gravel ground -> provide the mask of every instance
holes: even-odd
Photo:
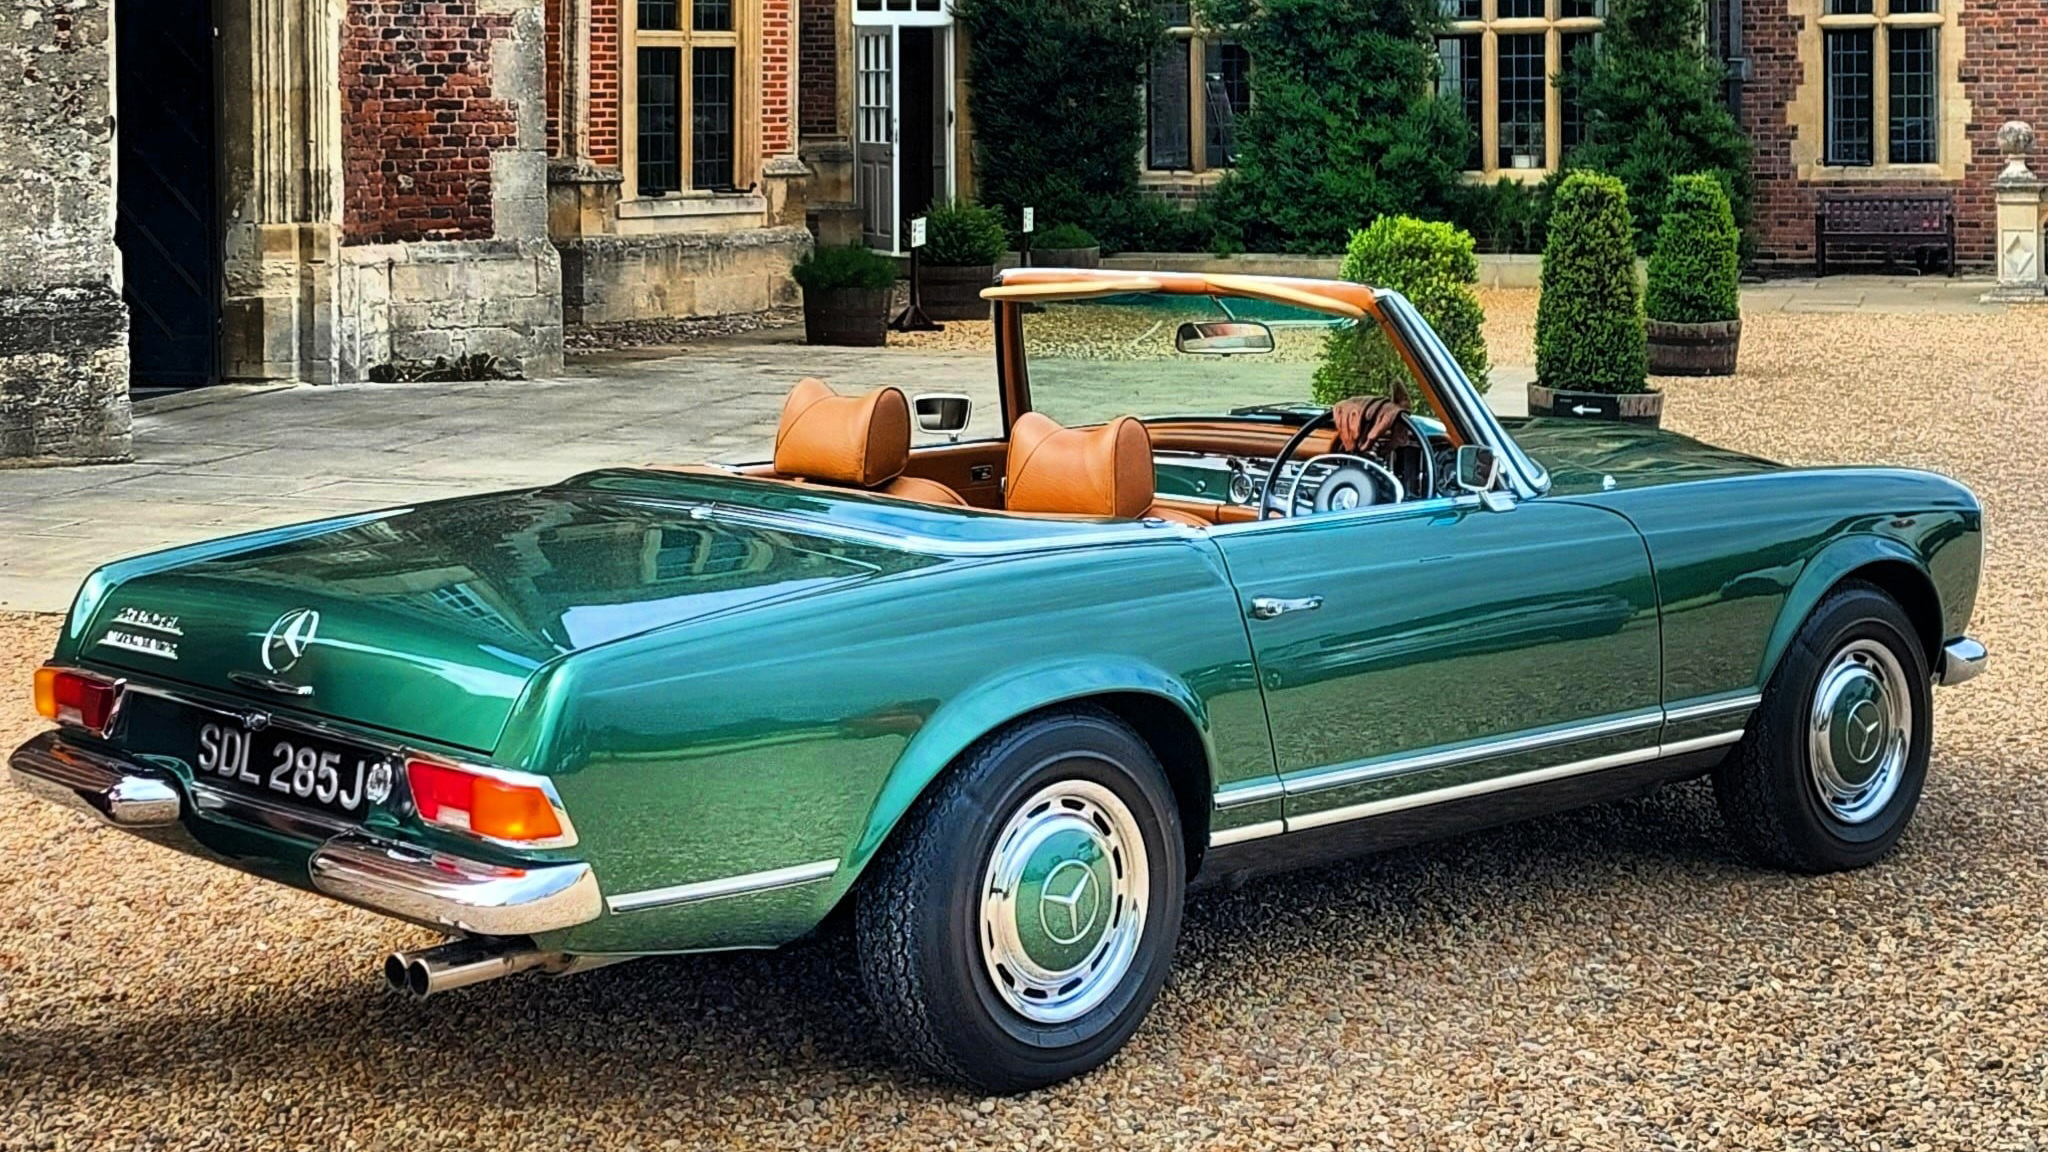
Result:
[[[2035,766],[2048,715],[2031,675],[2048,648],[2048,508],[2033,489],[2048,440],[2048,354],[2038,311],[1998,316],[1759,315],[1749,318],[1743,376],[1668,384],[1670,425],[1787,460],[1879,461],[1936,467],[1970,481],[1988,505],[1993,542],[1975,628],[1995,652],[1989,674],[1939,698],[1934,766],[1919,818],[1893,859],[1861,873],[1812,880],[1758,871],[1735,858],[1700,787],[1212,894],[1191,908],[1174,978],[1132,1046],[1102,1073],[1021,1099],[981,1100],[906,1072],[876,1038],[843,948],[649,961],[556,981],[521,977],[413,1007],[383,995],[374,968],[386,947],[423,943],[423,934],[142,844],[47,806],[18,806],[0,831],[0,1148],[1243,1148],[1429,1147],[2040,1149],[2048,1136],[2048,789]],[[51,618],[0,618],[0,737],[28,735],[27,673],[57,627]],[[1527,340],[1527,295],[1495,295],[1496,338]]]

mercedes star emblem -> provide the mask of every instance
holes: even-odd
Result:
[[[1857,764],[1866,764],[1876,757],[1881,747],[1881,720],[1878,707],[1873,701],[1865,699],[1853,706],[1848,715],[1845,736],[1846,749]]]
[[[274,673],[285,673],[297,664],[314,641],[321,616],[315,609],[299,608],[286,613],[275,622],[264,636],[261,652],[262,663],[266,669]]]
[[[1089,902],[1083,915],[1083,899],[1093,894],[1098,882],[1094,872],[1087,864],[1077,860],[1067,860],[1055,866],[1042,885],[1039,913],[1042,931],[1057,945],[1071,945],[1083,939],[1093,927],[1100,911],[1100,899]]]

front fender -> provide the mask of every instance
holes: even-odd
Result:
[[[1756,683],[1767,684],[1795,637],[1826,595],[1849,574],[1876,563],[1901,563],[1916,573],[1925,593],[1939,602],[1939,596],[1922,555],[1900,539],[1872,534],[1858,534],[1841,537],[1828,544],[1805,565],[1787,596],[1766,646]]]
[[[1135,693],[1170,701],[1187,716],[1201,736],[1205,760],[1213,778],[1215,752],[1209,720],[1201,698],[1183,681],[1152,664],[1125,656],[1077,657],[1009,669],[971,686],[944,704],[909,742],[884,784],[861,832],[839,874],[842,890],[851,886],[913,804],[951,763],[983,736],[1024,715],[1069,701],[1115,693]]]

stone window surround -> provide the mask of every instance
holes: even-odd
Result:
[[[1467,181],[1508,179],[1537,184],[1561,166],[1563,133],[1562,100],[1554,83],[1547,85],[1545,117],[1545,163],[1529,170],[1499,167],[1499,87],[1498,40],[1501,35],[1543,33],[1546,41],[1546,77],[1556,77],[1564,68],[1562,36],[1574,33],[1597,33],[1604,28],[1604,16],[1570,17],[1560,16],[1560,0],[1546,0],[1543,17],[1499,17],[1497,0],[1483,0],[1480,20],[1451,20],[1440,36],[1449,37],[1477,34],[1481,36],[1481,168],[1465,172]]]
[[[1787,122],[1794,130],[1791,150],[1796,176],[1800,181],[1847,184],[1922,181],[1960,182],[1965,176],[1972,153],[1967,130],[1973,109],[1960,75],[1966,42],[1959,15],[1969,0],[1940,0],[1937,13],[1888,15],[1889,0],[1875,0],[1873,14],[1826,15],[1827,0],[1787,0],[1789,14],[1801,22],[1797,45],[1802,77],[1786,109]],[[1937,28],[1937,163],[1929,164],[1830,165],[1824,162],[1826,98],[1824,29],[1873,28],[1883,25]],[[1873,96],[1875,148],[1888,146],[1889,92],[1885,45],[1880,38]]]
[[[644,45],[683,48],[685,61],[692,43],[735,48],[734,186],[743,189],[760,181],[760,13],[758,0],[732,0],[732,32],[708,33],[691,31],[691,0],[683,0],[682,31],[641,31],[638,26],[638,0],[619,0],[622,50],[619,55],[620,166],[623,176],[619,216],[682,223],[708,215],[730,215],[763,212],[763,198],[755,192],[721,193],[692,189],[656,197],[641,197],[638,188],[638,48]],[[689,162],[690,95],[686,69],[682,105],[683,147],[679,160],[687,174]],[[685,212],[665,210],[657,206],[669,201],[697,201],[705,207]]]
[[[1202,27],[1198,22],[1167,27],[1165,36],[1180,43],[1189,57],[1189,145],[1190,169],[1154,168],[1149,164],[1150,82],[1143,86],[1147,109],[1147,138],[1141,146],[1139,156],[1141,183],[1185,183],[1192,177],[1202,184],[1214,184],[1229,168],[1210,166],[1207,154],[1207,97],[1205,75],[1207,46],[1211,38],[1228,39],[1227,33],[1219,37],[1215,30]],[[1195,19],[1190,3],[1191,20]]]

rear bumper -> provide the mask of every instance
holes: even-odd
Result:
[[[1988,651],[1980,641],[1968,636],[1950,641],[1944,645],[1935,675],[1935,683],[1945,686],[1953,686],[1974,678],[1984,670],[1988,660]]]
[[[358,831],[347,831],[316,842],[307,861],[309,886],[331,897],[371,911],[438,928],[488,936],[524,936],[568,929],[600,917],[604,899],[590,865],[577,862],[514,869],[416,848]],[[157,768],[68,743],[60,730],[37,735],[9,757],[10,776],[26,791],[160,843],[213,859],[220,857],[193,838],[185,822],[193,815],[178,782]]]

